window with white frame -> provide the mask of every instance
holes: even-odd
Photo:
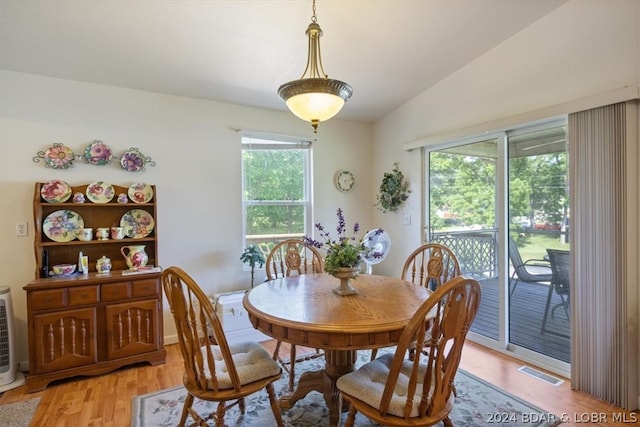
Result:
[[[287,137],[253,136],[244,135],[242,139],[242,184],[244,246],[253,245],[259,247],[266,256],[277,242],[291,238],[300,238],[311,233],[311,142]]]

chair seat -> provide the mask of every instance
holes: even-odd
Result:
[[[520,273],[528,279],[533,279],[537,282],[549,282],[552,278],[552,274],[551,269],[548,265],[534,264],[526,264],[521,265],[524,272],[521,269]]]
[[[229,345],[233,360],[242,386],[259,380],[277,375],[281,373],[281,369],[277,362],[273,360],[271,356],[259,343],[253,342],[245,342]],[[215,361],[216,377],[218,385],[218,389],[224,390],[234,388],[220,351],[219,346],[213,345],[211,346]],[[214,389],[208,368],[204,370],[208,378],[208,388]],[[206,357],[206,346],[202,346],[201,350],[203,357]]]
[[[389,374],[394,355],[393,353],[387,353],[364,365],[357,370],[344,375],[338,379],[337,386],[340,391],[355,397],[373,407],[379,407]],[[407,402],[407,390],[413,362],[405,359],[388,409],[388,414],[404,418],[404,412]],[[420,403],[421,395],[417,392],[413,399],[412,411],[409,417],[417,417]],[[418,378],[423,378],[426,368],[426,364],[420,364]],[[417,389],[422,389],[422,381],[418,381]]]

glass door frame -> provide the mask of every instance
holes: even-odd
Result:
[[[508,243],[509,221],[509,205],[508,192],[509,175],[508,138],[513,133],[520,133],[525,129],[530,132],[538,128],[550,127],[566,122],[566,117],[561,117],[502,131],[498,131],[461,139],[443,144],[423,147],[423,195],[424,199],[423,210],[423,240],[427,240],[429,234],[430,214],[430,152],[467,145],[492,139],[497,140],[496,177],[496,196],[495,213],[497,233],[499,296],[499,328],[497,341],[474,332],[469,332],[467,339],[502,353],[504,353],[568,378],[570,377],[570,364],[509,342],[509,309],[508,305],[509,283],[509,266]]]

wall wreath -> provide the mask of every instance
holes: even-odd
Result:
[[[410,191],[409,188],[409,184],[405,179],[404,174],[399,170],[397,162],[394,162],[392,171],[384,173],[377,197],[377,201],[374,206],[376,206],[385,213],[389,211],[394,212],[408,199]]]

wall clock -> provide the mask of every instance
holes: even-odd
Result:
[[[344,192],[349,192],[353,187],[355,183],[355,178],[352,172],[345,170],[339,170],[336,174],[334,179],[336,187],[339,191]]]

